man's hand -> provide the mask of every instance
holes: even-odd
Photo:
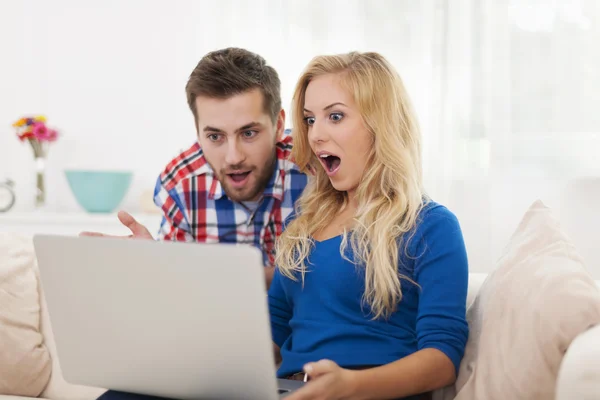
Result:
[[[322,360],[318,362],[307,364],[303,370],[309,377],[308,383],[303,387],[285,398],[291,400],[331,400],[354,399],[354,395],[355,391],[354,386],[355,379],[353,375],[357,371],[343,369],[331,360]]]
[[[96,232],[84,232],[80,233],[80,236],[103,237],[131,238],[136,239],[148,239],[153,240],[153,237],[147,228],[135,220],[133,216],[126,212],[120,211],[118,214],[118,218],[122,224],[128,228],[133,234],[126,236],[120,236],[108,235]]]

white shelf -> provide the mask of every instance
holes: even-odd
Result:
[[[130,232],[119,221],[116,213],[112,214],[64,213],[56,212],[36,211],[29,212],[16,212],[0,213],[0,232],[9,232],[25,234],[46,234],[69,235],[76,235],[83,231],[92,231],[115,235],[128,235]],[[133,215],[137,220],[148,228],[153,235],[155,235],[159,227],[162,216],[159,214],[144,214],[142,213]]]

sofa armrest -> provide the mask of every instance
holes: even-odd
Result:
[[[600,399],[600,324],[581,334],[572,342],[565,355],[560,367],[557,381],[556,400],[569,400],[573,399],[584,400]]]

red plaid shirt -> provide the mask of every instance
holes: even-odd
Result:
[[[154,200],[164,213],[158,236],[158,240],[165,240],[191,242],[251,244],[263,251],[264,266],[273,266],[275,241],[282,231],[285,219],[293,218],[294,205],[307,183],[307,176],[301,173],[296,165],[288,160],[292,146],[291,136],[285,136],[276,146],[277,164],[274,172],[264,192],[263,199],[254,211],[229,199],[204,156],[200,145],[196,143],[172,160],[158,178],[154,194]]]

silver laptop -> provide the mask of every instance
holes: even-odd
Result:
[[[71,383],[176,399],[255,399],[266,400],[282,398],[301,386],[302,382],[276,379],[276,375],[261,252],[252,246],[196,244],[88,237],[68,237],[39,235],[34,237],[42,284],[55,337],[59,362],[65,379]]]

